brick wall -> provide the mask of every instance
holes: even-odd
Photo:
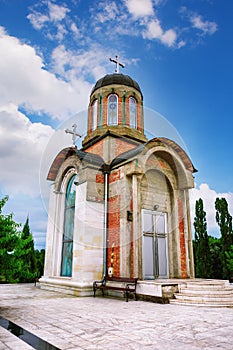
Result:
[[[109,198],[109,202],[108,204],[109,208],[108,219],[108,260],[107,267],[113,266],[114,270],[114,276],[119,277],[120,277],[120,195],[116,195],[115,197]],[[113,255],[112,262],[111,260],[112,254]]]
[[[185,238],[184,227],[184,221],[183,208],[183,204],[181,200],[179,198],[178,201],[178,212],[179,224],[180,242],[180,250],[181,268],[181,277],[183,278],[187,278],[186,256]]]

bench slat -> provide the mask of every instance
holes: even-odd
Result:
[[[98,289],[102,290],[102,294],[104,297],[104,290],[106,289],[113,290],[117,290],[126,292],[126,301],[128,302],[129,293],[134,293],[135,297],[135,301],[136,299],[136,287],[138,278],[117,277],[115,277],[105,276],[102,281],[94,281],[93,284],[94,298],[95,296],[96,290]],[[106,282],[111,282],[124,283],[124,286],[118,286],[106,284]]]

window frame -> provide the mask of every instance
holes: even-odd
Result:
[[[94,101],[92,103],[91,108],[92,124],[92,131],[96,129],[97,129],[98,125],[98,99],[94,99]]]
[[[130,96],[129,99],[129,124],[131,128],[137,129],[137,100],[132,96]],[[132,102],[130,101],[134,101],[135,111],[134,109],[134,113],[132,116],[131,110],[131,106]]]
[[[114,93],[112,93],[108,95],[107,110],[107,124],[110,126],[118,125],[118,112],[119,108],[118,107],[118,95]],[[110,105],[109,101],[112,96],[116,97],[116,102],[114,102],[116,105],[116,110],[114,120],[116,117],[116,121],[112,122],[111,120],[111,124],[110,122],[110,108],[109,104]],[[112,116],[111,118],[112,120]]]

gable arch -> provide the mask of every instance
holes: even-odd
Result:
[[[66,184],[69,180],[74,174],[78,174],[82,167],[82,163],[76,155],[71,156],[65,160],[58,170],[56,175],[55,184],[55,190],[60,192],[65,193],[66,189]]]
[[[144,157],[145,170],[150,167],[156,167],[166,174],[170,181],[170,182],[174,184],[175,188],[179,189],[192,188],[193,186],[193,180],[192,171],[189,169],[187,169],[187,161],[185,162],[175,150],[163,144],[151,144],[149,150],[147,147],[143,159]]]

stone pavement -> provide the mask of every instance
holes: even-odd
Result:
[[[19,284],[17,285],[0,285],[0,315],[52,344],[60,349],[73,350],[85,349],[89,350],[96,349],[111,350],[115,349],[122,350],[134,349],[149,350],[165,349],[166,350],[229,349],[233,349],[233,308],[214,308],[191,306],[183,306],[168,304],[160,304],[131,300],[127,303],[122,300],[99,297],[95,298],[90,297],[80,298],[39,289],[30,284]],[[0,350],[6,349],[19,350],[28,350],[33,348],[0,326]]]

